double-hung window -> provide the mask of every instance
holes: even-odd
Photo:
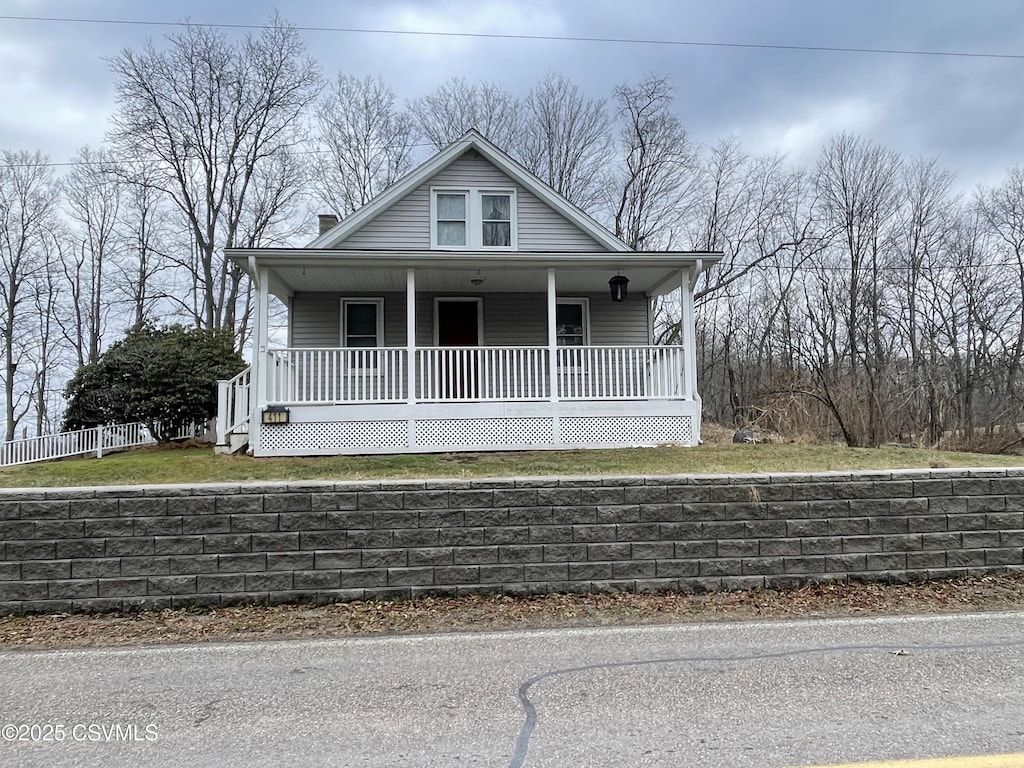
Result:
[[[556,307],[556,334],[558,346],[573,347],[587,346],[589,333],[588,322],[588,299],[558,299]]]
[[[556,305],[556,343],[559,348],[558,357],[559,368],[565,373],[579,374],[583,369],[584,358],[586,351],[582,348],[589,344],[589,307],[588,300],[584,298],[577,299],[559,298]]]
[[[362,350],[383,346],[383,298],[373,299],[342,299],[341,316],[342,325],[341,336],[343,347],[355,350]],[[354,351],[348,354],[350,365],[361,368],[376,367],[376,356],[374,352]]]
[[[463,192],[446,192],[437,194],[435,200],[436,215],[435,220],[436,232],[435,243],[437,247],[466,247],[468,243],[467,238],[467,203],[468,194]]]
[[[490,248],[511,247],[511,225],[512,221],[511,206],[512,199],[510,194],[486,193],[481,195],[481,223],[482,247]]]
[[[516,196],[514,190],[508,189],[467,188],[463,189],[433,189],[431,200],[431,235],[432,247],[436,249],[493,249],[510,250],[516,248]]]

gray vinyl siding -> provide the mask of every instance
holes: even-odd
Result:
[[[546,295],[529,293],[494,293],[482,295],[484,324],[483,334],[485,346],[543,346],[547,344]],[[589,298],[590,342],[595,345],[644,345],[649,343],[648,332],[647,301],[640,296],[623,303],[612,303],[606,294],[573,294],[571,298]],[[290,318],[290,347],[336,347],[340,345],[341,305],[342,293],[298,293],[292,298]],[[384,298],[384,344],[389,347],[406,346],[406,297],[403,292],[371,295],[345,295],[345,298]],[[416,301],[417,329],[417,346],[433,346],[434,294],[419,294]]]
[[[649,344],[648,303],[646,297],[638,296],[621,303],[612,302],[607,293],[589,295],[590,315],[590,342],[595,345],[619,345],[628,346]]]
[[[384,345],[388,347],[406,346],[405,293],[343,295],[336,293],[297,293],[292,298],[290,320],[290,345],[294,347],[337,347],[341,345],[341,298],[384,298]]]
[[[331,347],[340,345],[340,308],[339,295],[331,293],[296,293],[291,299],[289,318],[289,345],[293,347]]]
[[[606,247],[595,240],[572,224],[539,198],[519,187],[518,196],[518,251],[605,251]]]
[[[515,188],[517,192],[518,251],[582,251],[605,250],[603,246],[558,213],[539,198],[515,183],[506,175],[484,158],[463,156],[349,236],[339,247],[349,249],[430,249],[430,188],[435,187],[492,187]]]

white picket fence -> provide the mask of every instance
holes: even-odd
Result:
[[[100,458],[107,453],[121,451],[137,446],[153,444],[157,442],[146,426],[140,423],[97,427],[0,443],[0,467],[79,456],[93,456]],[[196,425],[191,428],[184,428],[176,439],[202,436],[207,425]]]

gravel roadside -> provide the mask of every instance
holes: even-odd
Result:
[[[810,584],[796,589],[698,594],[646,594],[550,595],[533,597],[473,596],[386,602],[357,602],[323,605],[246,606],[203,610],[178,610],[117,614],[0,616],[0,650],[31,650],[152,644],[168,644],[369,635],[633,625],[709,621],[726,621],[1010,610],[1024,609],[1024,573],[899,585],[867,584]]]

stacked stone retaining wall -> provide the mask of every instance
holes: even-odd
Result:
[[[0,490],[0,613],[104,611],[256,603],[316,602],[461,594],[746,589],[797,585],[810,580],[855,580],[895,582],[1024,569],[1024,469],[995,469],[756,475],[325,482]]]

